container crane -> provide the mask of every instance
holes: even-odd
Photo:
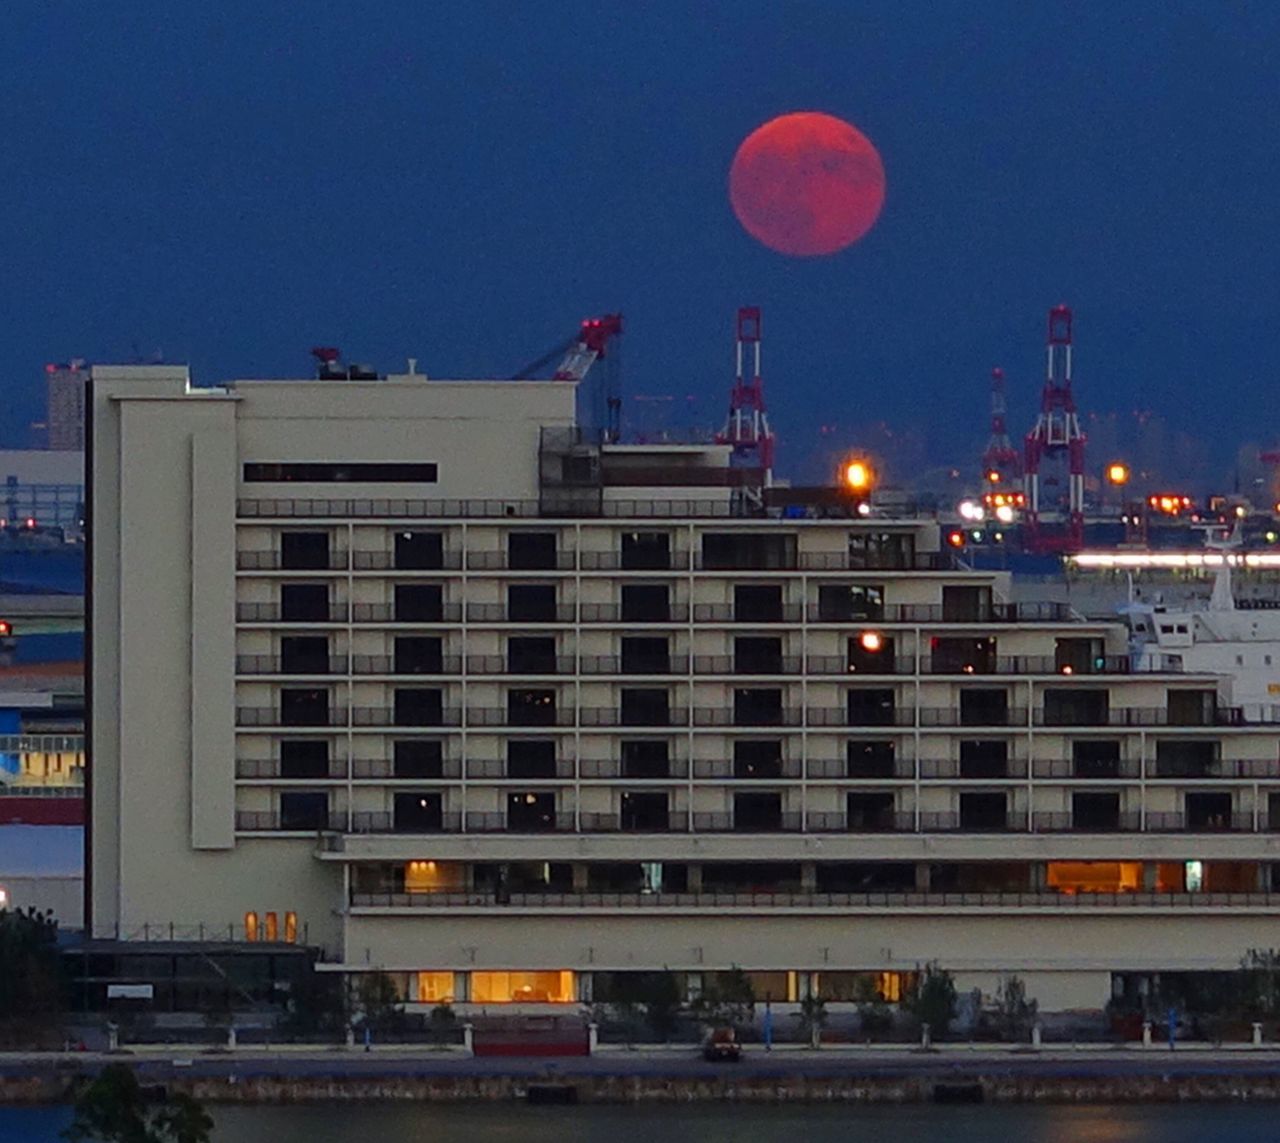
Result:
[[[556,381],[583,382],[596,360],[606,359],[606,350],[611,340],[622,335],[622,314],[614,313],[582,320],[578,332],[567,340],[555,346],[512,376],[511,380],[529,380],[558,358],[559,363],[551,378]],[[611,368],[607,372],[602,389],[605,399],[605,413],[603,427],[605,441],[618,441],[620,434],[621,399],[617,368]],[[616,345],[609,360],[616,365],[617,353]]]

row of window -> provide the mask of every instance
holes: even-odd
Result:
[[[700,565],[707,570],[790,570],[800,567],[796,536],[734,532],[702,534]],[[379,465],[251,464],[244,467],[246,481],[436,480],[436,465]],[[910,569],[918,565],[912,534],[875,534],[852,532],[842,564],[847,568]],[[514,570],[555,570],[565,565],[557,532],[515,528],[505,535],[504,564]],[[667,570],[673,566],[673,534],[663,531],[639,531],[620,534],[616,560],[620,570]],[[280,533],[279,567],[294,570],[324,570],[333,566],[332,535],[326,531],[287,530]],[[443,569],[446,565],[445,533],[439,531],[406,530],[394,533],[391,556],[394,568],[408,570]]]
[[[1280,828],[1280,793],[1268,793],[1265,812],[1238,811],[1231,791],[1183,792],[1181,810],[1173,812],[1125,810],[1123,794],[1115,790],[1071,792],[1068,811],[1015,811],[1013,795],[1006,791],[972,791],[955,794],[953,811],[901,810],[899,795],[892,791],[853,791],[845,793],[843,814],[817,810],[806,816],[787,809],[787,795],[779,791],[734,791],[729,813],[675,811],[671,793],[651,790],[620,792],[614,813],[563,811],[558,793],[541,789],[507,792],[502,811],[471,811],[464,816],[446,810],[447,795],[439,791],[397,791],[392,794],[390,811],[355,811],[353,826],[358,832],[422,833],[459,831],[462,827],[527,832],[619,830],[645,832],[692,831],[778,832],[814,828],[872,832],[958,831],[1000,832],[1032,829],[1089,832],[1131,832],[1143,830],[1242,831]],[[278,811],[239,811],[240,828],[250,830],[316,831],[347,828],[346,814],[333,811],[329,791],[290,791],[278,794]]]
[[[1156,779],[1280,776],[1280,759],[1223,760],[1220,742],[1203,739],[1158,739],[1144,769],[1147,776]],[[278,741],[278,759],[243,760],[241,776],[307,780],[346,775],[346,761],[333,754],[331,741],[320,738],[283,738]],[[1120,739],[1079,739],[1071,742],[1069,759],[1039,759],[1032,769],[1034,776],[1100,780],[1136,777],[1143,768],[1139,759],[1125,758]],[[1026,760],[1013,757],[1007,739],[960,739],[955,759],[929,760],[921,768],[925,775],[936,769],[937,776],[980,780],[1027,776]],[[468,766],[469,777],[487,769],[489,777],[551,779],[573,773],[573,760],[562,757],[557,739],[508,738],[500,775],[474,761]],[[725,775],[741,779],[772,779],[799,776],[798,760],[788,756],[785,739],[735,739],[723,764]],[[406,779],[443,778],[462,771],[460,766],[446,767],[444,742],[433,739],[393,740],[390,758],[377,767],[368,763],[366,776]],[[864,780],[907,778],[916,775],[915,760],[900,756],[894,740],[847,740],[842,776]],[[677,765],[668,739],[624,739],[619,742],[617,775],[625,779],[661,779],[689,774],[687,765]],[[698,760],[693,774],[720,768],[721,760]],[[822,767],[825,777],[836,776],[828,765]],[[588,766],[582,776],[594,776]]]

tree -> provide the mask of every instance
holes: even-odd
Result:
[[[855,978],[852,998],[857,1005],[860,1029],[864,1037],[869,1041],[874,1038],[885,1036],[893,1029],[893,1015],[888,1005],[880,994],[874,977],[870,975],[862,975]]]
[[[1242,959],[1237,975],[1238,1004],[1243,1015],[1254,1020],[1271,1020],[1280,1015],[1280,953],[1275,950],[1250,949]]]
[[[801,1032],[808,1040],[812,1048],[819,1048],[822,1030],[827,1023],[828,1017],[825,1000],[816,994],[811,993],[802,999],[797,1017],[800,1023]]]
[[[1039,1002],[1034,999],[1027,1000],[1025,985],[1015,974],[1001,978],[998,986],[994,1016],[998,1031],[1002,1038],[1018,1041],[1026,1040],[1036,1022]]]
[[[903,1007],[923,1025],[927,1025],[935,1038],[940,1038],[946,1034],[956,1011],[956,990],[952,975],[935,962],[929,962],[917,971],[913,982],[904,996]]]
[[[41,913],[33,907],[23,910],[0,910],[0,1015],[5,1039],[24,1043],[38,1038],[40,1033],[56,1025],[62,1001],[62,976],[57,948],[58,926],[51,912]]]
[[[668,971],[652,972],[631,972],[615,974],[609,989],[606,1010],[610,1018],[626,1028],[629,1038],[639,1021],[642,1017],[653,1037],[664,1042],[669,1041],[676,1028],[683,1005],[679,982],[675,974]]]
[[[401,1014],[399,992],[393,979],[385,971],[361,974],[357,987],[357,998],[364,1025],[373,1030],[384,1030],[393,1026],[397,1023]]]
[[[429,1015],[428,1024],[433,1039],[438,1046],[443,1046],[453,1038],[458,1023],[456,1014],[450,1005],[445,1001],[433,1007]]]
[[[214,1122],[197,1100],[180,1093],[152,1101],[140,1085],[131,1067],[118,1063],[105,1066],[97,1077],[81,1091],[75,1103],[73,1122],[61,1135],[72,1143],[209,1143]]]
[[[695,1012],[705,1024],[738,1027],[749,1022],[754,1016],[755,994],[750,980],[740,967],[735,966],[728,971],[716,974],[693,1006]]]

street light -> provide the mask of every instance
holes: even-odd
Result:
[[[875,473],[870,463],[862,459],[851,459],[843,464],[842,475],[843,482],[848,489],[856,493],[865,493],[871,489],[875,480]]]
[[[1122,486],[1128,483],[1130,475],[1130,471],[1127,465],[1122,462],[1113,462],[1107,466],[1106,475],[1108,482],[1114,486]]]

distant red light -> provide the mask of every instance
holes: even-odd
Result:
[[[52,374],[56,373],[58,369],[57,365],[49,363],[45,365],[45,372],[48,374]]]
[[[12,630],[11,625],[8,621],[0,620],[0,637],[4,637],[10,635]]]
[[[963,533],[958,531],[952,531],[948,536],[948,543],[952,546],[957,548],[965,546],[965,537]]]
[[[25,520],[25,527],[28,529],[34,529],[36,526],[36,522],[35,518],[30,517]]]

